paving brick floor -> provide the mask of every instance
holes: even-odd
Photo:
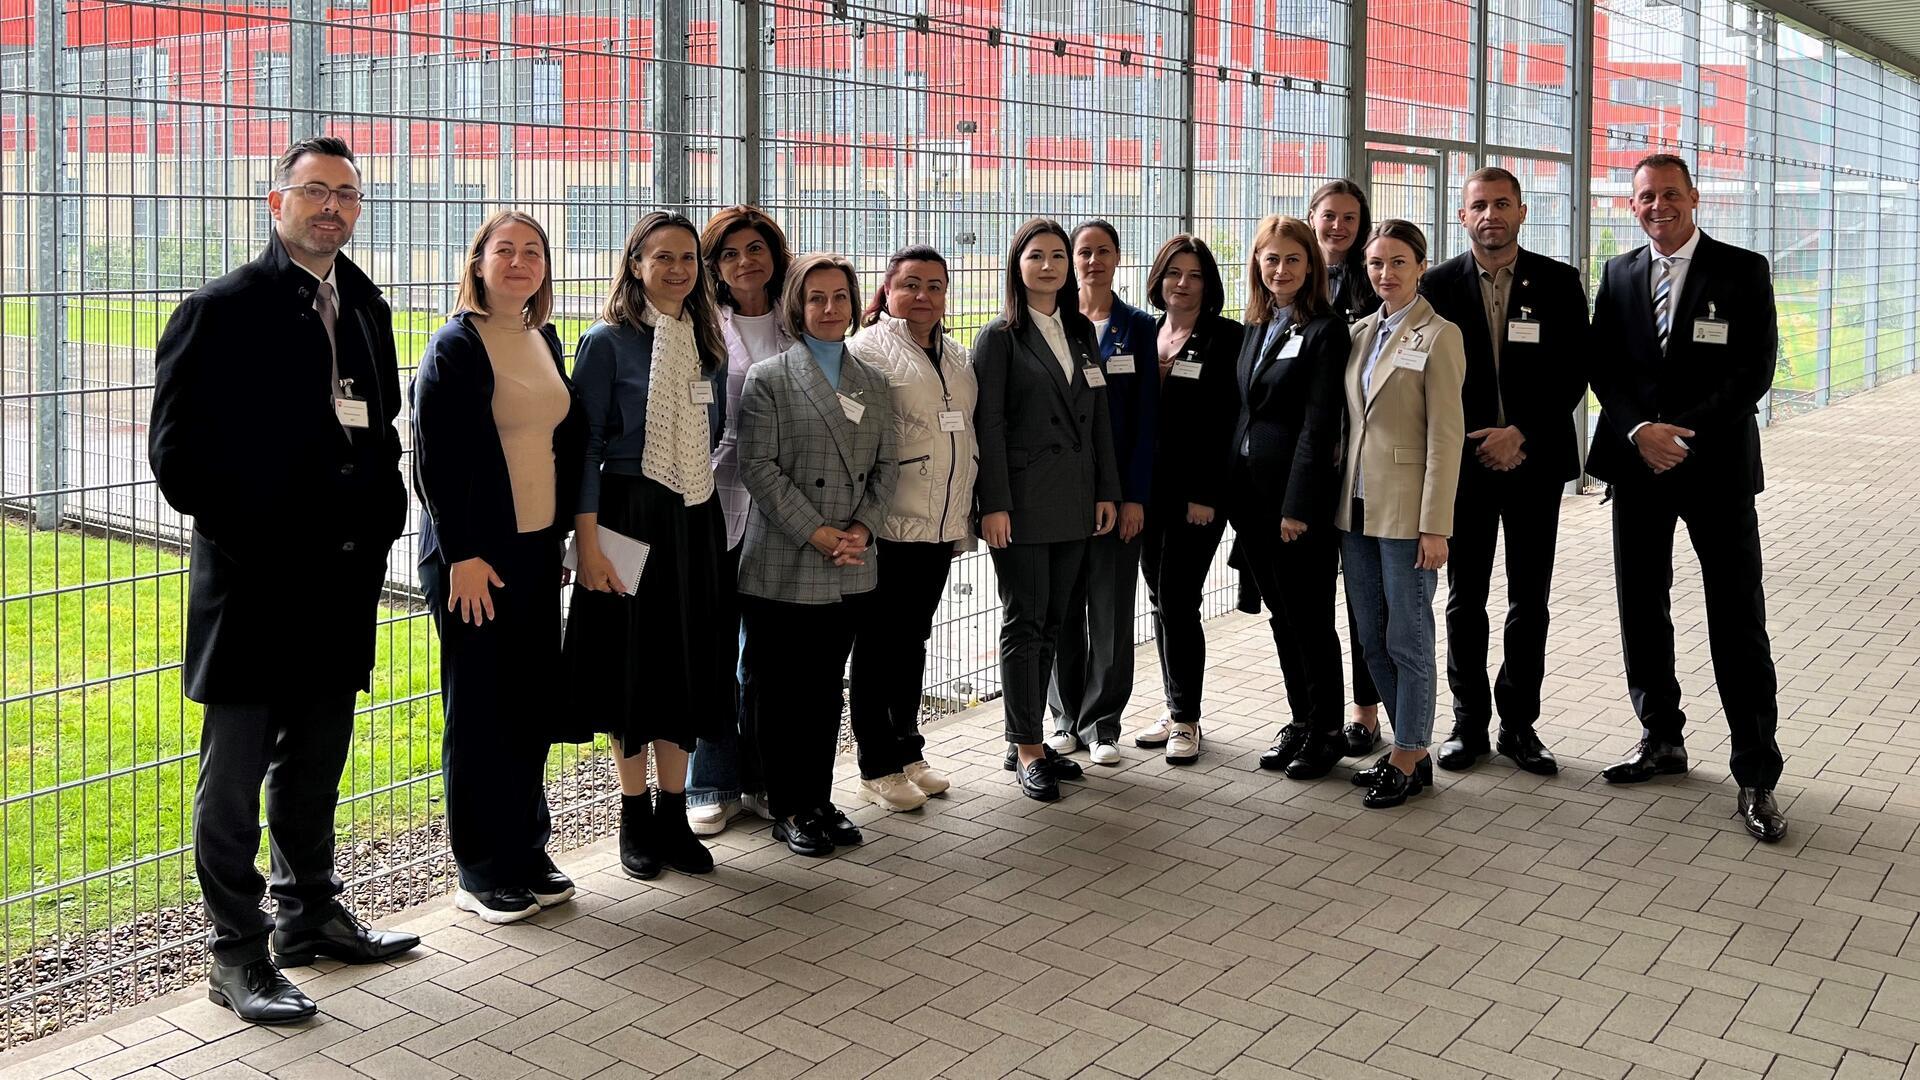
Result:
[[[953,795],[905,816],[857,811],[869,843],[830,860],[793,858],[759,826],[718,837],[718,872],[641,884],[622,877],[608,843],[563,858],[583,886],[577,902],[496,930],[438,904],[393,921],[424,932],[426,945],[401,964],[294,972],[325,1010],[322,1020],[291,1030],[248,1029],[192,991],[0,1056],[0,1079],[532,1080],[651,1077],[1390,1077],[1641,1080],[1920,1080],[1920,779],[1920,634],[1920,379],[1909,379],[1767,432],[1770,489],[1762,504],[1773,637],[1780,666],[1791,836],[1779,847],[1757,846],[1737,828],[1694,565],[1681,560],[1675,614],[1693,723],[1691,777],[1617,791],[1597,777],[1636,737],[1620,675],[1605,509],[1596,496],[1565,504],[1543,732],[1566,768],[1545,780],[1494,762],[1395,812],[1365,812],[1344,775],[1306,785],[1255,770],[1283,709],[1280,679],[1263,623],[1238,615],[1212,623],[1205,757],[1183,770],[1135,748],[1053,806],[1023,801],[1000,767],[999,710],[984,707],[931,730],[930,755],[956,779]],[[1157,667],[1144,649],[1134,713],[1156,711]]]

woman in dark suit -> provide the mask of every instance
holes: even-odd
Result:
[[[1341,377],[1350,347],[1345,321],[1329,307],[1325,264],[1310,228],[1298,219],[1273,215],[1260,222],[1249,248],[1247,325],[1236,368],[1241,405],[1234,432],[1229,502],[1242,553],[1272,611],[1270,623],[1293,717],[1258,764],[1300,780],[1324,777],[1347,750],[1341,729],[1342,673],[1334,610],[1339,538],[1332,526],[1340,473],[1337,463],[1342,412]]]
[[[1059,798],[1058,780],[1079,778],[1079,768],[1043,743],[1049,677],[1067,611],[1081,601],[1088,539],[1115,527],[1120,489],[1105,391],[1106,379],[1090,324],[1079,312],[1068,234],[1055,220],[1032,219],[1018,229],[1009,248],[1003,312],[975,338],[973,361],[980,391],[975,416],[981,459],[976,488],[981,534],[991,548],[1004,610],[1000,640],[1008,761],[1027,796],[1044,802]]]
[[[519,212],[500,212],[487,221],[473,239],[452,317],[434,336],[421,359],[412,390],[415,486],[424,504],[420,572],[441,644],[441,679],[445,717],[443,756],[447,829],[459,876],[455,905],[492,923],[514,922],[572,897],[575,888],[544,851],[551,827],[541,777],[550,740],[541,718],[552,714],[554,689],[561,684],[560,619],[561,550],[576,500],[584,447],[584,415],[563,370],[561,344],[550,322],[553,288],[546,232],[535,219]]]
[[[1197,761],[1200,749],[1201,688],[1207,648],[1200,613],[1203,586],[1225,526],[1225,475],[1238,408],[1235,368],[1243,332],[1240,324],[1221,315],[1226,293],[1216,260],[1205,242],[1184,233],[1167,240],[1155,257],[1147,283],[1148,301],[1165,312],[1156,329],[1159,426],[1151,500],[1146,513],[1141,567],[1153,612],[1167,713],[1134,739],[1138,745],[1151,746],[1155,737],[1164,741],[1166,761],[1182,765]]]

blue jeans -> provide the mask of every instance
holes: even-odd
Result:
[[[1356,531],[1343,534],[1342,545],[1346,597],[1367,666],[1391,720],[1397,750],[1426,750],[1431,738],[1436,702],[1436,656],[1433,605],[1437,588],[1438,571],[1417,569],[1418,541],[1370,537]]]
[[[752,724],[750,711],[744,708],[739,696],[739,688],[745,677],[736,661],[736,713],[734,726],[723,725],[712,739],[700,738],[689,760],[686,787],[687,806],[710,805],[739,799],[743,792],[763,796],[765,788],[761,773],[758,743]],[[744,627],[738,640],[744,644]]]

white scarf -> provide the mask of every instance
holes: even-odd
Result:
[[[684,316],[671,320],[647,302],[640,320],[655,331],[653,335],[642,474],[681,495],[686,506],[697,506],[711,497],[714,487],[709,454],[708,406],[692,402],[692,384],[704,380],[692,321]]]

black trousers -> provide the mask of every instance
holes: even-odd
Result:
[[[877,541],[878,582],[869,616],[855,628],[852,650],[849,702],[850,717],[862,778],[873,779],[899,772],[907,765],[923,759],[925,740],[919,730],[922,684],[933,621],[945,589],[954,552],[953,543]]]
[[[219,964],[243,964],[267,956],[269,931],[306,929],[326,922],[340,910],[335,900],[344,887],[333,866],[334,822],[339,780],[349,749],[353,728],[354,691],[337,691],[295,701],[260,704],[207,704],[204,712],[193,814],[196,871],[210,923],[209,946]],[[263,880],[255,864],[260,838],[260,803],[264,780],[272,880]],[[275,898],[275,917],[270,920],[260,905],[266,890]]]
[[[1613,487],[1612,514],[1616,591],[1627,680],[1635,712],[1649,735],[1679,742],[1686,721],[1675,671],[1674,636],[1670,610],[1675,522],[1684,520],[1701,567],[1712,665],[1731,736],[1731,772],[1741,786],[1771,788],[1779,779],[1784,762],[1775,737],[1777,723],[1776,674],[1765,624],[1765,602],[1757,514],[1752,496],[1655,486],[1651,489]]]
[[[744,595],[740,597],[745,630],[743,691],[748,708],[753,710],[770,811],[779,818],[830,806],[833,767],[842,711],[844,679],[856,629],[871,608],[869,592],[831,604],[797,604]]]
[[[1470,463],[1458,490],[1447,572],[1447,678],[1454,705],[1456,730],[1485,737],[1496,710],[1504,730],[1529,731],[1539,718],[1549,620],[1549,600],[1562,495],[1560,484],[1521,480]],[[1504,658],[1490,691],[1487,669],[1489,618],[1487,608],[1498,536],[1504,525],[1508,604],[1503,631]]]
[[[1271,613],[1269,620],[1283,677],[1293,723],[1329,740],[1339,734],[1343,725],[1343,687],[1340,646],[1336,630],[1335,602],[1340,534],[1329,526],[1312,528],[1293,542],[1282,542],[1279,521],[1253,518],[1235,522],[1243,553]]]
[[[1202,689],[1206,656],[1206,640],[1201,619],[1202,591],[1225,528],[1225,515],[1217,513],[1207,526],[1187,523],[1185,502],[1172,506],[1150,505],[1142,537],[1141,574],[1146,584],[1154,622],[1156,647],[1161,665],[1163,689],[1171,720],[1181,723],[1198,723],[1202,714]]]
[[[1017,543],[991,550],[1003,609],[1000,643],[1005,732],[1009,742],[1026,745],[1042,743],[1050,677],[1062,631],[1071,610],[1084,605],[1086,539],[1043,543]]]
[[[1135,611],[1143,543],[1138,535],[1130,542],[1121,542],[1117,528],[1086,540],[1084,601],[1070,606],[1062,626],[1047,698],[1055,731],[1072,731],[1083,744],[1119,741],[1122,715],[1128,703],[1134,679]]]
[[[491,588],[496,617],[476,627],[446,610],[450,568],[436,559],[421,565],[422,580],[441,641],[441,681],[445,716],[443,765],[448,835],[462,887],[471,891],[530,886],[545,866],[550,820],[542,776],[549,748],[545,717],[559,699],[562,679],[560,555],[554,532],[523,533],[488,560],[504,586]]]

